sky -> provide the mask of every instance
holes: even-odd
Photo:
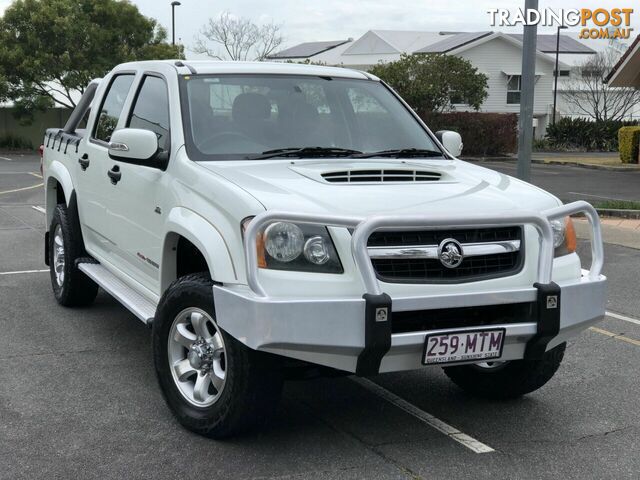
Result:
[[[356,38],[371,29],[482,31],[491,29],[487,10],[491,8],[512,8],[524,7],[524,1],[490,0],[461,0],[453,1],[431,0],[181,0],[182,6],[176,8],[176,34],[187,47],[193,44],[193,38],[206,19],[226,11],[238,16],[250,18],[256,23],[273,21],[283,25],[286,47],[307,41],[334,40]],[[637,1],[623,0],[555,0],[551,1],[541,0],[539,4],[540,8],[635,8],[632,25],[640,29],[640,5]],[[171,9],[169,0],[134,0],[144,14],[154,17],[168,27],[171,22]],[[511,33],[519,33],[515,27]]]
[[[285,39],[284,48],[306,41],[337,40],[353,37],[357,38],[370,29],[424,30],[429,31],[476,31],[491,30],[487,10],[491,8],[513,8],[524,7],[524,0],[515,1],[501,0],[459,0],[455,1],[429,0],[181,0],[182,6],[176,8],[176,35],[187,48],[194,44],[194,37],[208,18],[217,16],[225,10],[236,16],[249,18],[257,23],[274,22],[281,24]],[[636,8],[632,18],[632,27],[636,28],[634,35],[640,32],[640,4],[635,0],[540,0],[539,8]],[[131,0],[144,14],[155,18],[170,31],[171,21],[171,0]],[[0,0],[0,12],[10,4],[11,0]],[[501,29],[511,33],[520,33],[518,28]],[[554,29],[540,29],[541,33],[552,33]]]

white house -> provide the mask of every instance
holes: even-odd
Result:
[[[481,72],[488,76],[488,97],[479,110],[484,112],[519,113],[522,49],[522,36],[497,32],[437,32],[370,30],[356,40],[343,40],[331,42],[313,42],[301,44],[275,54],[269,59],[278,61],[317,62],[366,70],[379,63],[398,60],[401,54],[437,53],[455,55],[468,60]],[[534,107],[534,123],[537,138],[543,136],[551,119],[553,107],[553,93],[556,41],[556,35],[539,35],[536,63],[536,85]],[[561,60],[559,66],[560,75],[567,74],[577,57],[584,58],[597,52],[568,36],[561,35],[560,50]],[[465,105],[455,105],[456,110],[466,110]],[[572,60],[570,65],[564,60]]]
[[[616,39],[609,40],[585,40],[594,51],[591,55],[560,55],[560,59],[570,68],[566,72],[562,70],[558,83],[558,115],[563,116],[593,118],[594,105],[598,100],[600,113],[607,108],[609,116],[617,115],[625,111],[623,119],[628,120],[640,120],[640,104],[628,101],[629,97],[627,92],[614,92],[610,89],[619,90],[620,85],[615,82],[609,82],[607,86],[603,84],[601,74],[591,78],[593,66],[585,65],[593,55],[600,54],[604,57],[597,64],[601,61],[606,65],[613,66],[614,72],[618,66],[611,65],[621,58],[627,58],[628,52],[634,48],[624,41]],[[579,102],[582,107],[578,108],[571,102],[566,102],[565,95],[569,95],[573,99],[573,103]],[[608,91],[606,103],[604,100],[602,92]]]

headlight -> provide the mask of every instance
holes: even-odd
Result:
[[[331,258],[330,251],[330,247],[322,236],[311,237],[305,244],[304,249],[304,254],[306,259],[313,264],[318,265],[322,265],[328,262]]]
[[[570,217],[567,217],[561,220],[554,220],[550,222],[553,231],[554,239],[554,256],[558,257],[572,253],[576,251],[577,241],[573,223]]]
[[[552,220],[550,223],[553,231],[554,241],[554,247],[556,249],[564,244],[565,238],[565,220]]]
[[[293,261],[302,253],[304,245],[304,235],[300,227],[294,224],[282,222],[277,222],[268,226],[264,233],[264,243],[267,253],[274,259],[280,262],[287,263]]]
[[[297,224],[286,222],[276,222],[267,226],[258,236],[256,244],[259,267],[268,269],[298,271],[321,273],[343,273],[343,268],[331,238],[326,227],[313,225]],[[244,232],[252,218],[247,218],[242,223],[242,231]]]

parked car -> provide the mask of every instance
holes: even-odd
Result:
[[[161,61],[124,64],[90,85],[64,128],[47,130],[44,146],[47,230],[45,244],[54,296],[62,306],[90,305],[100,286],[152,329],[155,370],[168,406],[186,428],[218,439],[243,431],[267,417],[277,404],[284,379],[293,372],[345,373],[364,376],[438,366],[465,391],[489,398],[512,398],[534,391],[550,380],[560,365],[567,340],[604,317],[606,287],[598,216],[584,201],[563,205],[557,198],[525,182],[456,159],[463,146],[459,135],[453,132],[432,133],[407,104],[384,83],[369,74],[346,69],[287,64]],[[582,270],[570,214],[585,213],[593,227],[591,270]]]

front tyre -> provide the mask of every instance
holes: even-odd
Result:
[[[167,290],[160,301],[153,324],[153,350],[155,369],[164,398],[178,421],[186,428],[196,433],[214,438],[224,438],[246,431],[267,418],[277,406],[283,383],[282,374],[272,356],[251,350],[218,327],[214,309],[213,284],[208,274],[200,273],[179,278]]]
[[[69,216],[66,205],[58,204],[54,209],[49,238],[49,259],[51,283],[54,295],[58,303],[68,307],[89,305],[95,300],[98,290],[98,285],[77,268],[76,261],[81,258],[84,252],[81,232],[77,230]]]
[[[544,354],[543,358],[539,360],[522,360],[503,362],[487,362],[475,365],[469,365],[450,367],[445,367],[444,372],[454,383],[467,392],[478,397],[493,399],[513,399],[532,392],[542,387],[553,377],[560,365],[564,355],[566,343],[562,343]]]

